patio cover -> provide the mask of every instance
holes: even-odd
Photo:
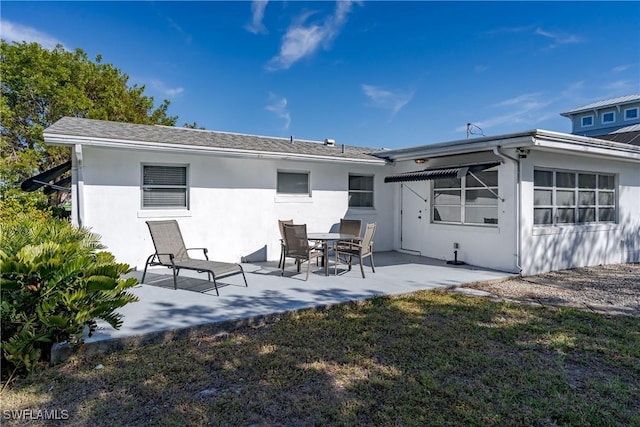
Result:
[[[71,169],[71,161],[66,162],[32,177],[29,178],[21,183],[21,190],[28,192],[32,192],[46,185],[44,193],[49,194],[54,191],[59,191],[70,192],[70,188],[66,188],[71,182],[69,178],[64,178],[54,183],[49,183]]]
[[[477,173],[500,164],[499,162],[492,163],[446,168],[430,169],[401,173],[385,177],[384,182],[386,183],[405,182],[409,182],[430,180],[450,178],[461,178],[470,173]]]

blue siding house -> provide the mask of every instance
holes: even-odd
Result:
[[[616,132],[624,132],[627,127],[629,131],[636,130],[637,125],[640,125],[640,94],[636,94],[595,102],[560,114],[568,118],[572,121],[572,134],[584,136],[597,136],[609,134]]]

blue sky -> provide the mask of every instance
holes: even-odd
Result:
[[[2,1],[0,34],[7,41],[35,41],[48,48],[60,42],[68,51],[80,47],[93,59],[98,55],[130,76],[129,84],[145,84],[147,96],[170,100],[169,115],[178,116],[178,126],[193,122],[212,130],[316,140],[334,138],[336,142],[378,148],[400,148],[466,138],[466,123],[473,123],[473,135],[496,135],[535,129],[570,132],[570,121],[558,114],[591,102],[640,92],[640,2],[534,2],[461,2],[305,1],[91,2],[32,2]]]

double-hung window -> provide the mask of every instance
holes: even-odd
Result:
[[[498,174],[497,167],[484,171],[467,175],[463,178],[446,178],[433,180],[433,222],[442,223],[452,223],[476,225],[480,224],[489,225],[494,225],[498,223]]]
[[[555,225],[591,223],[610,223],[616,221],[615,190],[615,177],[611,174],[546,170],[535,169],[534,174],[534,225]]]
[[[149,209],[188,209],[189,192],[187,176],[188,176],[188,167],[184,165],[160,165],[142,164],[142,208]]]
[[[374,176],[370,175],[363,175],[349,174],[348,205],[351,208],[374,208]]]

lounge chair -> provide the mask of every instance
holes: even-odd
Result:
[[[364,236],[360,242],[340,241],[336,243],[336,253],[335,274],[337,274],[338,263],[340,255],[348,256],[348,269],[351,270],[353,257],[358,257],[360,262],[360,267],[363,279],[365,276],[363,262],[364,258],[369,257],[373,273],[375,273],[375,268],[373,260],[373,238],[375,233],[376,225],[374,222],[366,225]]]
[[[209,260],[207,248],[186,248],[178,223],[174,220],[164,221],[146,221],[148,226],[156,252],[147,258],[141,283],[144,283],[147,267],[161,265],[172,269],[173,273],[174,289],[177,289],[177,277],[181,269],[207,273],[209,281],[213,280],[216,292],[219,296],[217,279],[237,274],[242,274],[246,286],[248,286],[243,269],[240,264],[221,262]],[[191,250],[202,250],[204,255],[205,259],[199,259],[191,258],[187,252]]]
[[[324,256],[323,245],[319,243],[315,245],[310,245],[307,235],[306,224],[297,225],[285,224],[283,226],[285,241],[285,256],[283,259],[281,276],[284,276],[286,258],[292,258],[296,259],[297,271],[300,272],[300,268],[302,262],[308,261],[307,270],[305,281],[308,280],[311,262],[312,259],[317,259]]]

